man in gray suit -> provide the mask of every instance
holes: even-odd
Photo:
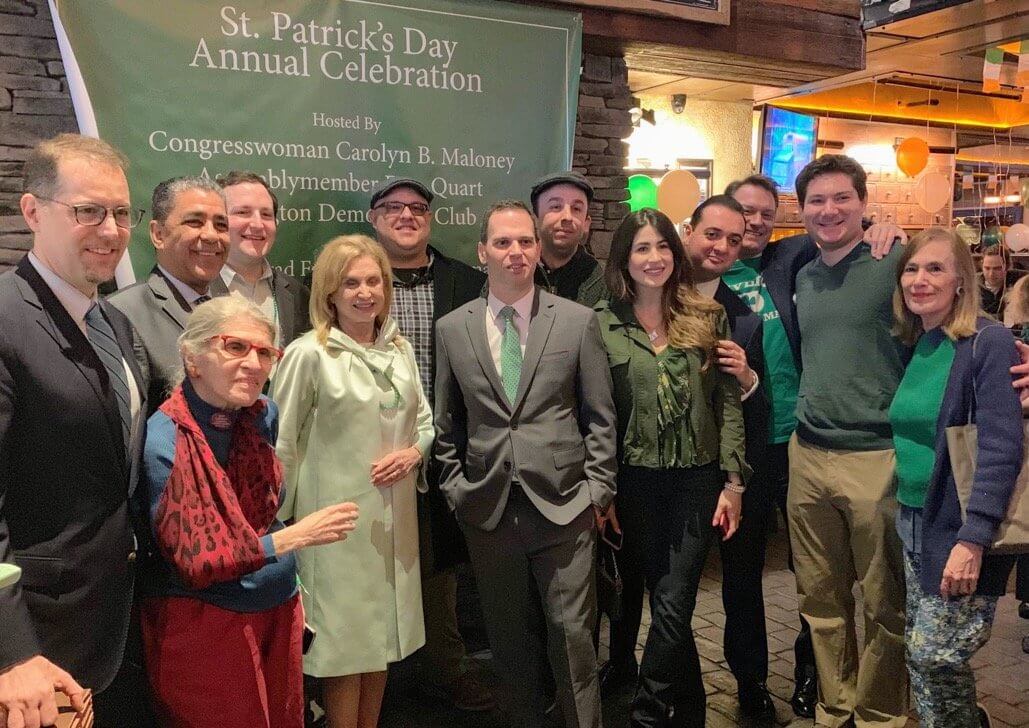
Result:
[[[276,327],[276,345],[283,348],[311,328],[309,318],[309,290],[299,279],[271,266],[267,258],[275,244],[277,231],[278,200],[264,178],[253,172],[235,170],[217,178],[217,182],[223,189],[226,201],[229,229],[229,244],[227,260],[220,272],[210,283],[210,294],[217,297],[235,291],[257,305]]]
[[[442,470],[440,485],[464,532],[477,579],[496,668],[509,689],[508,709],[516,725],[535,728],[545,723],[540,677],[544,649],[539,636],[539,604],[542,600],[550,662],[557,684],[558,702],[567,728],[597,728],[601,723],[596,658],[591,636],[596,617],[594,554],[596,531],[605,524],[615,489],[615,418],[608,364],[595,315],[591,310],[538,289],[532,283],[541,252],[536,219],[522,202],[498,202],[485,214],[477,255],[488,271],[488,296],[460,306],[437,323],[436,415],[438,456]]]
[[[209,179],[200,177],[178,177],[161,182],[154,190],[151,207],[150,238],[156,250],[157,263],[148,278],[112,295],[109,301],[127,316],[141,339],[144,352],[136,352],[149,371],[148,417],[164,402],[181,369],[181,361],[177,341],[193,308],[209,298],[209,284],[219,273],[226,259],[228,247],[228,224],[224,194],[219,186]]]

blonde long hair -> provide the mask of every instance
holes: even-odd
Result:
[[[929,243],[942,241],[948,243],[954,258],[958,282],[958,291],[953,305],[942,326],[944,333],[952,340],[970,336],[976,332],[976,320],[980,313],[980,297],[975,265],[967,244],[952,230],[938,227],[932,227],[915,234],[905,248],[897,266],[896,275],[897,284],[893,296],[894,325],[892,331],[907,346],[914,345],[923,332],[921,318],[910,311],[905,303],[901,283],[904,268],[915,254]]]
[[[625,217],[614,234],[605,271],[605,280],[614,300],[630,302],[635,299],[635,283],[627,270],[633,242],[638,231],[648,226],[654,227],[669,244],[673,259],[673,270],[662,291],[662,313],[670,345],[678,349],[696,348],[702,352],[705,369],[710,362],[718,339],[717,322],[724,314],[723,306],[699,293],[695,286],[691,265],[685,254],[683,245],[674,225],[666,215],[652,208],[644,208]]]
[[[376,318],[376,327],[381,328],[391,309],[393,293],[391,266],[384,250],[376,241],[366,235],[354,234],[332,238],[321,250],[312,268],[312,283],[309,307],[310,319],[318,341],[324,346],[327,341],[330,329],[337,324],[336,310],[329,299],[341,286],[351,265],[360,257],[370,257],[376,262],[382,275],[384,298],[383,310]]]

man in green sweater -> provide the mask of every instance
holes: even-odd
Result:
[[[787,504],[801,612],[810,625],[820,683],[815,725],[902,726],[907,722],[908,691],[904,655],[904,583],[901,545],[895,527],[894,451],[887,412],[909,354],[891,335],[892,297],[896,284],[896,266],[903,249],[898,245],[882,260],[876,262],[863,238],[862,221],[867,195],[865,172],[855,160],[842,155],[825,155],[805,167],[795,182],[805,227],[819,247],[819,255],[800,270],[796,280],[796,304],[800,335],[802,367],[797,405],[797,427],[789,447],[790,483]],[[863,649],[857,646],[852,590],[855,579],[862,587],[865,632]]]

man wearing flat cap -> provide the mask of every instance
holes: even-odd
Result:
[[[594,193],[593,187],[585,177],[575,172],[557,172],[541,177],[532,187],[530,196],[532,207],[540,223],[541,261],[536,272],[536,284],[563,298],[591,307],[608,296],[603,274],[603,266],[585,248],[591,225],[589,209]]]
[[[465,264],[445,256],[430,245],[433,194],[423,183],[410,178],[393,178],[372,194],[370,218],[377,239],[390,260],[393,277],[393,301],[391,314],[413,348],[426,398],[433,402],[434,354],[434,326],[437,319],[480,295],[485,283],[485,275]],[[426,475],[430,491],[418,494],[418,515],[426,644],[416,656],[416,674],[422,691],[444,699],[460,710],[487,711],[495,705],[492,693],[466,664],[466,651],[457,628],[456,605],[457,581],[452,567],[468,558],[464,539],[438,488],[439,470],[436,460],[430,460]]]

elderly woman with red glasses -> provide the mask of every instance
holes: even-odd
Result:
[[[194,309],[179,340],[186,378],[149,420],[144,459],[146,492],[154,551],[152,584],[142,606],[143,637],[149,678],[162,727],[211,725],[238,728],[257,726],[299,728],[303,725],[302,652],[304,618],[299,599],[294,551],[341,540],[356,526],[357,506],[349,502],[330,505],[286,527],[276,518],[284,473],[273,448],[277,435],[277,408],[260,393],[281,353],[274,345],[275,327],[259,309],[236,293],[207,302]]]

